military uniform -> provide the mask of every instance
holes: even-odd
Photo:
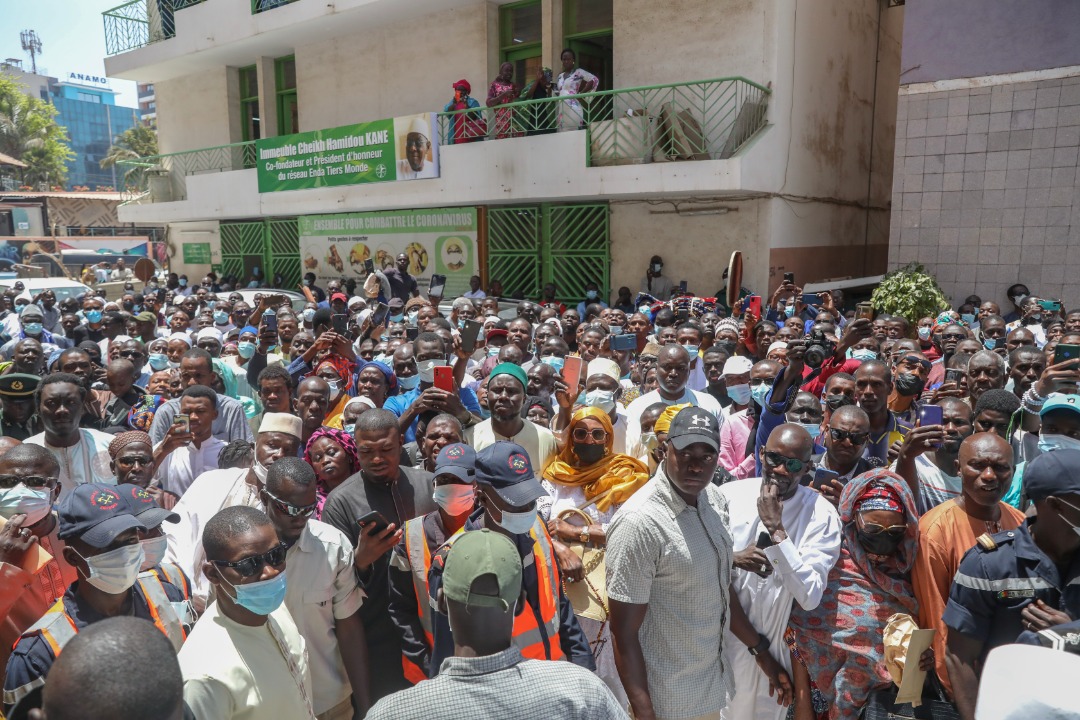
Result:
[[[5,406],[11,403],[33,403],[33,395],[40,382],[40,378],[36,376],[22,373],[9,373],[0,376],[0,400]],[[24,441],[29,437],[40,432],[40,420],[32,412],[25,423],[17,423],[3,417],[2,408],[0,408],[0,436],[13,438],[20,441]]]
[[[965,554],[953,582],[943,619],[949,629],[983,642],[982,661],[990,650],[998,646],[1015,642],[1024,630],[1021,614],[1022,609],[1038,599],[1053,608],[1060,609],[1075,618],[1080,618],[1080,553],[1075,553],[1064,577],[1053,562],[1035,543],[1030,531],[1035,521],[1030,518],[1017,529],[979,537],[976,545]]]
[[[1018,638],[1018,643],[1040,646],[1080,655],[1080,620],[1054,626],[1038,632],[1026,631]]]

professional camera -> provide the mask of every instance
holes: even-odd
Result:
[[[806,348],[805,355],[805,364],[814,369],[818,368],[830,357],[835,353],[835,344],[829,340],[824,331],[820,329],[814,329],[805,339]]]

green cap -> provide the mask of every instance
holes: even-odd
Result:
[[[32,396],[37,388],[41,380],[38,376],[34,375],[19,373],[11,373],[4,375],[0,375],[0,395],[12,398]]]
[[[452,544],[446,558],[443,575],[443,591],[446,598],[470,606],[501,608],[505,612],[511,611],[520,595],[522,580],[522,560],[513,542],[501,534],[486,529],[465,532]],[[499,591],[494,595],[473,592],[473,584],[479,578],[486,575],[495,575]]]
[[[508,362],[504,362],[495,366],[489,375],[489,381],[499,375],[510,375],[519,381],[523,388],[527,388],[528,380],[525,371],[518,365]]]

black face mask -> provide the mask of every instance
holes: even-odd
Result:
[[[912,373],[898,373],[894,379],[894,384],[898,393],[903,396],[912,396],[919,395],[923,390],[926,382],[918,376]]]
[[[841,407],[851,405],[855,405],[855,401],[844,395],[831,395],[826,397],[825,402],[829,409],[834,412]]]
[[[584,465],[588,466],[597,462],[603,458],[606,452],[606,445],[598,444],[582,444],[574,443],[573,448],[574,452]]]
[[[869,533],[860,529],[856,529],[856,534],[859,544],[868,552],[875,555],[892,555],[903,541],[904,537],[895,537],[887,532],[875,533]]]

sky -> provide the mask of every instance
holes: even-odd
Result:
[[[104,75],[105,40],[102,12],[122,4],[125,0],[0,0],[0,59],[13,58],[23,59],[23,68],[30,70],[29,55],[21,49],[20,31],[34,28],[42,42],[43,50],[37,61],[38,73],[61,78],[69,72],[79,72],[92,75]],[[137,91],[135,82],[112,79],[109,86],[120,94],[115,98],[118,105],[137,108]],[[49,72],[42,73],[42,67]]]

